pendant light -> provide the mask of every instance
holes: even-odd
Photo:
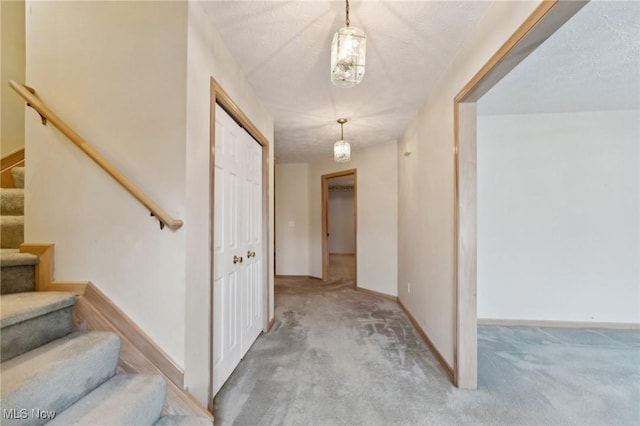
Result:
[[[341,125],[341,137],[334,145],[334,160],[339,163],[342,163],[350,161],[350,144],[344,140],[343,133],[343,126],[348,120],[345,118],[341,118],[336,121]]]
[[[346,88],[353,87],[361,82],[365,73],[366,45],[366,36],[362,30],[354,27],[350,27],[349,10],[349,1],[346,0],[346,10],[345,27],[339,29],[334,35],[331,48],[331,80],[333,84],[339,87]]]

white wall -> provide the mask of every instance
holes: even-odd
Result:
[[[309,164],[305,163],[298,164],[279,164],[275,166],[276,188],[275,200],[276,206],[276,275],[309,275],[308,243],[309,231]]]
[[[478,317],[483,318],[640,323],[640,196],[639,171],[640,111],[624,111],[484,116],[478,116]]]
[[[0,149],[2,157],[24,146],[25,106],[24,101],[8,86],[8,81],[12,79],[23,83],[25,78],[25,4],[24,0],[0,1],[0,50],[1,54],[0,69]]]
[[[185,385],[205,406],[208,391],[207,384],[210,373],[210,357],[209,324],[211,300],[210,285],[211,267],[209,262],[210,254],[210,189],[209,185],[210,101],[210,80],[212,76],[269,141],[269,195],[268,254],[264,257],[269,266],[269,306],[268,319],[273,318],[273,258],[274,246],[273,211],[274,178],[273,167],[273,121],[270,115],[262,106],[239,67],[223,43],[200,3],[190,1],[188,5],[187,94],[186,198],[188,209],[185,226],[186,240],[186,337]]]
[[[27,36],[27,81],[53,110],[173,216],[182,220],[185,216],[185,186],[186,4],[177,2],[50,2],[28,1],[26,19]],[[55,242],[55,277],[61,280],[91,280],[180,365],[184,366],[185,330],[185,231],[159,230],[158,223],[147,210],[51,125],[42,126],[36,113],[29,111],[26,121],[26,152],[27,156],[25,237],[28,242]]]
[[[67,280],[91,280],[102,290],[184,369],[186,387],[207,406],[210,343],[209,148],[210,80],[213,76],[270,142],[269,164],[273,164],[273,124],[198,2],[36,2],[27,2],[27,80],[55,111],[173,216],[186,222],[179,231],[159,230],[158,221],[51,126],[42,127],[36,115],[26,117],[27,159],[26,240],[56,243],[56,278]],[[273,264],[273,220],[268,225],[269,265]],[[273,317],[273,270],[270,266],[269,293],[271,307],[268,318]],[[273,196],[273,169],[270,165],[269,188]],[[273,198],[268,205],[273,219]]]
[[[330,191],[328,198],[328,248],[330,254],[351,254],[355,253],[355,236],[354,193],[351,191]],[[331,179],[328,184],[331,185]]]
[[[444,76],[428,99],[408,125],[398,143],[399,180],[398,200],[398,296],[416,319],[448,363],[452,366],[455,335],[454,229],[454,141],[453,100],[456,95],[524,21],[538,5],[539,1],[527,2],[494,2],[458,54]],[[402,155],[408,143],[411,147],[412,154],[407,157]],[[410,282],[411,294],[407,291]]]
[[[309,185],[310,213],[309,253],[309,275],[322,277],[322,226],[321,203],[321,175],[357,168],[357,230],[358,234],[357,245],[357,286],[395,296],[397,289],[397,229],[398,225],[397,194],[398,189],[397,146],[396,141],[378,145],[352,152],[351,162],[344,164],[335,163],[329,151],[326,160],[311,163]]]

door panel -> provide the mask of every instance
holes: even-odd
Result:
[[[247,254],[252,254],[247,259],[247,274],[245,306],[246,310],[245,328],[242,332],[243,338],[243,357],[262,330],[263,324],[263,306],[261,297],[262,279],[261,267],[262,263],[262,196],[262,147],[245,132],[245,145],[247,154],[247,165],[245,177],[246,187],[246,210],[245,210]]]

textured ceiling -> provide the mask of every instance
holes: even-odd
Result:
[[[479,114],[503,114],[593,111],[640,108],[640,1],[591,1],[484,96],[478,102]]]
[[[205,3],[207,14],[247,77],[257,95],[275,118],[275,162],[307,162],[332,156],[332,145],[340,137],[340,128],[335,119],[345,117],[350,120],[344,127],[345,137],[352,145],[352,157],[361,147],[396,140],[408,122],[425,101],[455,55],[490,4],[486,2],[432,1],[351,1],[351,26],[363,29],[367,35],[367,67],[363,82],[352,89],[339,89],[329,82],[330,46],[334,32],[344,24],[344,2],[314,1],[220,1]]]

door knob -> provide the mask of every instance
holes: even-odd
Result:
[[[233,258],[233,262],[234,264],[241,263],[243,262],[243,258],[242,257],[234,256]]]
[[[256,253],[252,251],[247,251],[247,258],[250,258],[255,257]]]

